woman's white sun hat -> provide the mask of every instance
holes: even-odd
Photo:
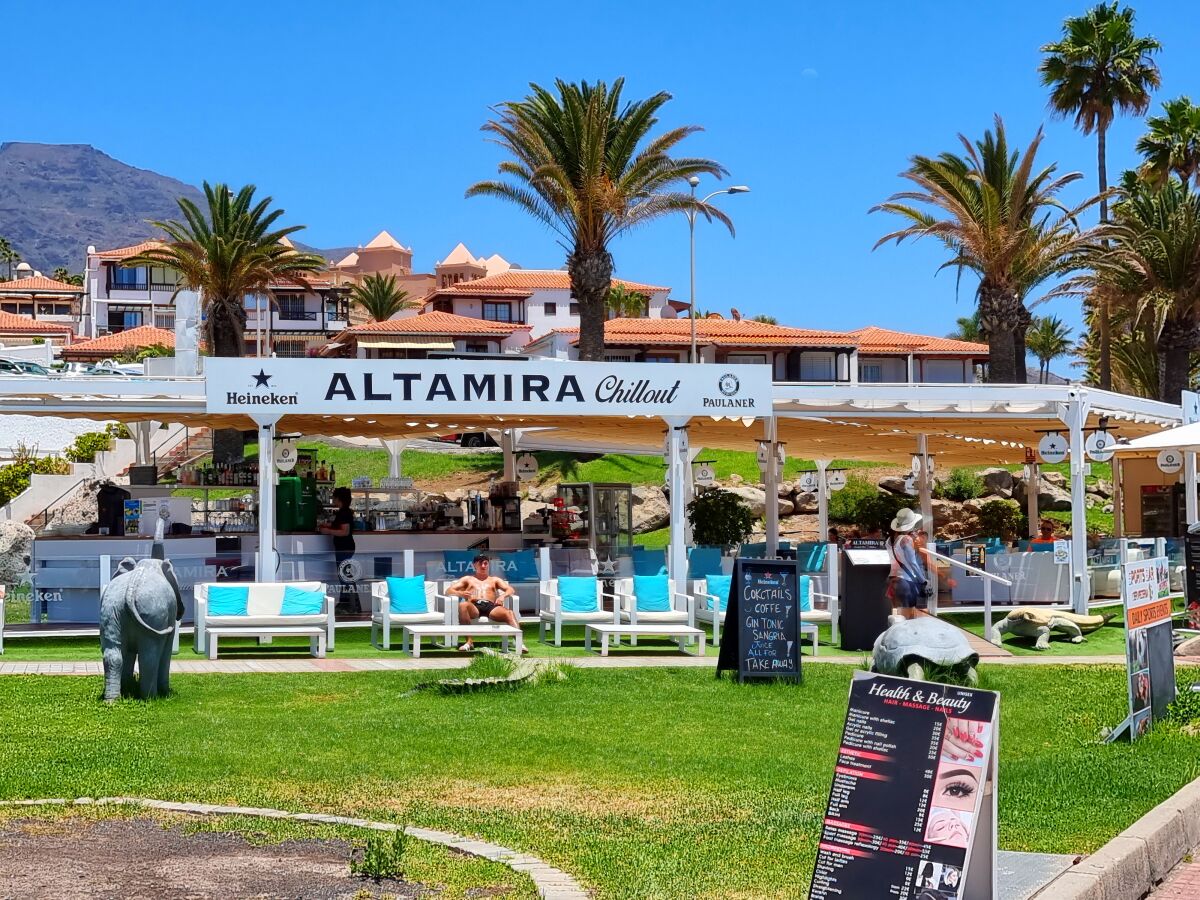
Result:
[[[909,508],[901,508],[890,524],[891,530],[902,533],[906,533],[912,531],[922,520],[922,516]]]

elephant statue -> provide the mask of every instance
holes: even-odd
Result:
[[[101,598],[100,633],[105,682],[104,701],[111,702],[122,696],[140,695],[144,699],[169,694],[169,676],[174,630],[185,609],[172,565],[165,557],[161,538],[162,525],[160,521],[150,558],[139,560],[127,557],[118,565],[117,573],[105,588]],[[134,682],[134,660],[138,662],[139,682]]]

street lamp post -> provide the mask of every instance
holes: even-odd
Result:
[[[689,224],[690,252],[690,349],[689,362],[697,363],[696,328],[695,282],[695,228],[697,209],[693,206],[687,213]],[[717,195],[744,193],[750,190],[748,186],[742,185],[735,185],[728,188],[715,191],[702,198],[699,203],[704,204]],[[693,174],[688,180],[693,201],[696,199],[696,189],[700,182],[699,178]]]

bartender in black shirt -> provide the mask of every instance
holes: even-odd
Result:
[[[353,536],[353,514],[351,508],[351,493],[347,487],[338,487],[331,493],[335,511],[329,522],[319,526],[319,531],[332,537],[332,541],[340,589],[336,607],[338,612],[345,613],[358,612],[358,597],[355,573],[352,566],[344,565],[354,556],[355,544]]]

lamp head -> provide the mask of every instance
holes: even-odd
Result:
[[[735,194],[749,192],[750,188],[745,185],[735,185],[728,188],[728,194]]]
[[[688,178],[688,182],[691,187],[695,188],[700,184],[700,180],[698,176],[693,175]]]

